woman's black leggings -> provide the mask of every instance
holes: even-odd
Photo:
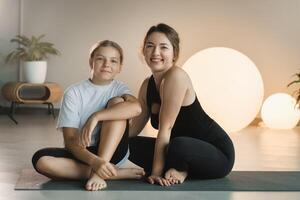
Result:
[[[209,142],[200,139],[189,137],[176,137],[170,140],[166,153],[165,171],[171,168],[174,168],[180,171],[187,171],[189,178],[207,179],[220,178],[226,176],[232,169],[235,158],[234,146],[231,140],[224,130],[216,123],[214,123],[210,130],[212,134],[216,131],[218,136],[222,132],[224,132],[223,137]],[[140,136],[129,139],[130,155],[129,160],[144,168],[144,169],[148,175],[151,173],[155,142],[155,138],[145,137],[138,137]]]

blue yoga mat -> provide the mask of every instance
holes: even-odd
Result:
[[[157,185],[152,185],[142,180],[115,180],[107,181],[107,188],[103,190],[120,191],[193,191],[300,191],[300,171],[232,171],[227,177],[219,179],[199,180],[187,180],[182,184],[165,187]],[[32,169],[26,169],[21,172],[18,182],[16,183],[15,190],[84,190],[85,181],[57,181],[51,180],[46,177],[39,174]]]

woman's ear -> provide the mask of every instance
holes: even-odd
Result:
[[[172,60],[174,64],[176,62],[178,57],[175,55],[174,54],[173,60]]]

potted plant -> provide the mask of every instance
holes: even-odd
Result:
[[[297,73],[293,75],[297,77],[297,79],[289,83],[287,86],[288,87],[294,84],[300,83],[300,73]],[[297,96],[296,97],[296,105],[299,103],[300,99],[300,87],[298,90],[294,91],[293,95]]]
[[[7,55],[6,62],[10,62],[16,60],[23,61],[23,73],[25,81],[31,83],[44,83],[46,78],[47,68],[47,64],[46,60],[50,54],[54,55],[58,55],[61,53],[55,48],[54,48],[52,43],[46,42],[40,40],[46,35],[41,35],[37,37],[33,36],[29,38],[25,36],[18,35],[10,41],[18,44],[17,48]]]

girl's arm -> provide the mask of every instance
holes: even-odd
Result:
[[[132,137],[136,136],[142,131],[149,119],[150,114],[147,106],[147,102],[146,98],[148,82],[149,82],[149,78],[148,78],[146,79],[145,79],[141,86],[139,93],[138,99],[141,105],[142,111],[140,115],[133,118],[130,124],[129,132],[129,136]]]
[[[140,114],[141,112],[141,106],[139,102],[134,96],[127,94],[126,94],[121,97],[119,97],[119,103],[115,104],[113,105],[115,106],[107,107],[107,108],[96,112],[92,114],[86,122],[83,128],[82,129],[81,135],[79,139],[80,143],[83,147],[89,146],[91,142],[91,137],[92,133],[96,126],[99,121],[114,120],[126,120],[136,116]]]
[[[156,141],[154,155],[152,171],[151,175],[149,178],[149,183],[158,183],[161,185],[167,185],[169,184],[164,182],[166,181],[160,177],[164,176],[162,175],[165,163],[165,154],[166,148],[169,143],[171,132],[172,129],[178,114],[183,103],[184,98],[188,90],[188,85],[187,76],[181,69],[175,68],[167,72],[167,73],[162,81],[160,88],[161,102],[160,112],[159,119],[159,126],[158,135]]]
[[[138,116],[141,112],[141,106],[138,100],[134,96],[127,94],[126,94],[122,96],[124,100],[124,101],[117,104],[112,107],[110,107],[94,113],[91,117],[92,117],[97,121],[116,120],[124,120],[132,118]]]

